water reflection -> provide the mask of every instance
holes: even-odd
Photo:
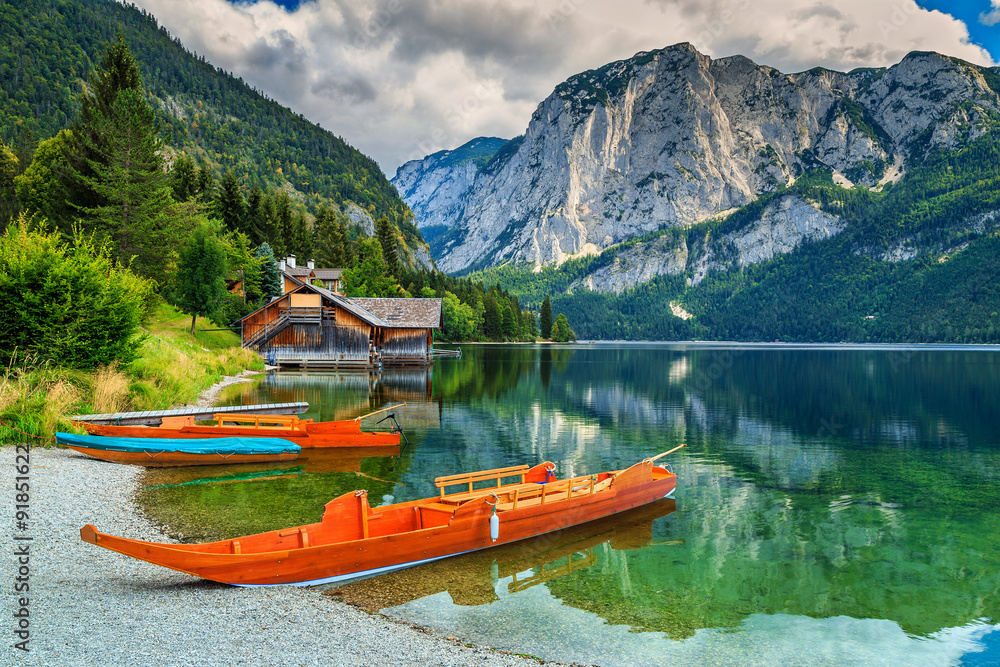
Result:
[[[250,491],[185,496],[184,502],[217,512],[258,511],[282,528],[291,513],[260,509],[270,504],[320,508],[339,488],[367,488],[371,498],[412,499],[435,495],[435,476],[552,459],[562,474],[575,475],[617,468],[685,441],[690,447],[672,457],[679,479],[676,511],[653,522],[648,546],[623,550],[604,540],[542,561],[506,566],[490,551],[347,586],[352,601],[390,609],[393,615],[491,644],[563,661],[642,664],[643,646],[684,660],[696,646],[739,661],[752,655],[757,641],[767,642],[771,657],[810,655],[817,661],[905,663],[922,641],[932,664],[947,664],[975,648],[1000,616],[1000,484],[1000,450],[993,416],[1000,413],[1000,351],[976,349],[804,347],[632,344],[560,346],[467,346],[461,358],[439,360],[427,375],[341,377],[336,374],[282,374],[234,397],[233,402],[309,400],[317,418],[352,417],[405,399],[413,423],[401,419],[411,443],[398,457],[364,459],[349,473],[330,470],[286,479],[202,486]],[[238,511],[222,507],[239,494]],[[605,650],[612,645],[625,651],[617,657]]]
[[[594,550],[606,545],[606,551],[624,551],[644,548],[652,542],[652,526],[654,521],[675,511],[677,505],[673,499],[664,499],[648,506],[603,519],[557,531],[535,538],[462,555],[414,568],[410,568],[331,589],[327,593],[355,605],[374,610],[397,606],[431,595],[447,592],[456,605],[473,606],[492,603],[498,599],[495,590],[498,579],[511,577],[507,592],[514,593],[573,574],[598,563]]]

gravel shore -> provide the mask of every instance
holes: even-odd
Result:
[[[15,524],[15,447],[9,444],[0,449],[0,485],[7,524],[2,572],[5,577],[0,630],[4,639],[0,654],[1,665],[402,665],[538,665],[537,661],[456,642],[343,604],[315,589],[287,587],[241,588],[212,583],[116,554],[81,541],[79,528],[90,522],[104,532],[153,541],[172,541],[142,516],[133,499],[139,487],[141,468],[102,462],[65,449],[30,449],[30,495],[26,530]],[[19,598],[27,596],[30,625],[29,653],[14,648]],[[19,566],[15,550],[29,544],[29,593],[14,593]]]

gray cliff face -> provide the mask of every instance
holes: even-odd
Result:
[[[847,74],[819,69],[788,75],[738,56],[713,61],[685,43],[580,74],[559,85],[536,109],[523,138],[508,143],[483,168],[471,163],[436,167],[432,157],[402,166],[393,182],[414,211],[421,228],[436,226],[449,230],[433,248],[438,267],[449,273],[514,261],[558,265],[570,257],[598,253],[624,241],[662,228],[683,227],[721,216],[794,179],[809,167],[831,167],[838,183],[876,186],[901,176],[913,145],[949,147],[980,134],[986,112],[1000,110],[1000,102],[978,67],[932,53],[914,53],[889,69],[858,70]],[[802,201],[781,198],[779,208],[763,216],[754,233],[742,229],[729,240],[740,264],[760,261],[789,250],[804,239],[837,233],[841,224]],[[716,261],[706,255],[680,258],[689,251],[659,240],[645,244],[641,259],[635,245],[616,257],[617,277],[591,275],[588,287],[618,291],[683,265],[712,267]]]
[[[413,211],[418,228],[422,230],[435,227],[451,228],[461,224],[466,197],[480,170],[507,141],[493,137],[482,137],[473,140],[454,150],[437,152],[421,160],[410,161],[399,167],[391,182]]]
[[[436,226],[453,227],[461,223],[465,197],[472,185],[478,172],[478,167],[473,161],[457,166],[439,166],[437,160],[428,161],[412,161],[400,166],[392,182],[413,211],[418,228],[423,229]]]
[[[686,238],[674,239],[668,235],[658,237],[648,242],[641,241],[630,244],[618,252],[610,263],[590,273],[586,277],[570,286],[570,290],[581,287],[595,291],[620,293],[661,275],[679,275],[691,271],[690,283],[695,284],[701,282],[709,271],[726,269],[733,265],[743,267],[768,260],[792,250],[804,241],[814,241],[829,238],[843,230],[845,226],[841,220],[820,210],[814,205],[798,197],[789,195],[777,199],[766,207],[758,220],[741,229],[728,234],[717,244],[697,244],[690,249]]]

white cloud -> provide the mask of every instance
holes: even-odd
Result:
[[[979,18],[980,23],[987,26],[993,26],[1000,23],[1000,0],[992,0],[991,4],[992,8],[991,11],[982,13]]]
[[[787,72],[822,66],[840,70],[894,64],[911,50],[934,50],[982,64],[993,64],[988,52],[970,42],[966,25],[948,15],[919,8],[913,0],[615,0],[312,0],[290,13],[269,1],[234,5],[224,0],[134,0],[188,47],[374,157],[390,176],[401,162],[484,135],[510,137],[522,133],[535,106],[569,75],[644,51],[688,40],[712,57],[740,54]],[[1000,16],[1000,0],[993,0],[994,11],[983,17]]]

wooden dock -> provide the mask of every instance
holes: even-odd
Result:
[[[243,406],[209,407],[205,408],[192,407],[169,410],[82,415],[71,417],[72,421],[102,424],[159,426],[163,417],[174,417],[193,416],[197,419],[211,420],[213,415],[226,413],[249,414],[302,414],[310,407],[308,402],[281,403]]]

